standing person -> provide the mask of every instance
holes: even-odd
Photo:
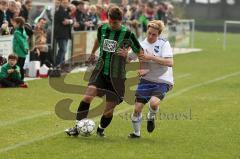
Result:
[[[89,81],[89,83],[84,96],[78,108],[77,113],[76,120],[79,121],[87,117],[90,105],[95,96],[101,96],[106,95],[106,105],[97,130],[97,135],[104,138],[104,131],[108,126],[111,122],[113,117],[114,108],[123,101],[125,90],[125,86],[126,72],[125,70],[127,49],[130,47],[132,48],[133,52],[139,55],[143,51],[136,37],[126,26],[122,25],[123,14],[121,9],[117,6],[113,6],[109,8],[108,16],[109,24],[102,24],[98,29],[97,34],[97,38],[95,41],[89,61],[93,61],[95,58],[95,53],[99,47],[100,49],[100,53],[98,61]],[[76,126],[75,127],[64,130],[70,136],[77,136],[78,132]]]
[[[24,69],[23,69],[26,57],[26,56],[28,53],[29,47],[28,42],[28,38],[26,32],[24,28],[25,21],[24,18],[20,17],[15,17],[13,21],[14,30],[15,28],[13,39],[13,52],[18,56],[18,60],[17,64],[20,68],[21,78],[23,81],[24,77]]]
[[[74,24],[74,30],[77,31],[84,31],[87,24],[86,22],[87,20],[87,15],[84,5],[85,5],[83,1],[79,1],[77,4],[76,19],[75,23]]]
[[[7,12],[9,5],[8,6],[9,2],[6,0],[1,0],[0,3],[0,27],[5,23],[7,23],[9,26],[10,21],[10,17]]]
[[[22,6],[21,10],[19,14],[19,16],[23,17],[25,20],[25,22],[28,22],[29,14],[32,9],[32,0],[25,0],[24,4]]]
[[[153,20],[148,24],[147,29],[147,36],[145,40],[141,42],[141,45],[144,50],[144,54],[139,58],[146,61],[142,64],[143,69],[139,70],[139,74],[141,78],[137,88],[136,94],[135,107],[132,116],[131,115],[132,124],[134,131],[133,133],[129,134],[129,138],[140,138],[140,132],[142,116],[142,110],[144,105],[149,102],[149,110],[147,116],[147,129],[150,134],[155,128],[155,116],[159,109],[159,106],[166,94],[172,87],[174,83],[173,80],[173,72],[172,68],[173,64],[173,55],[171,47],[168,41],[163,39],[159,39],[159,35],[160,35],[164,27],[164,23],[159,20]]]
[[[56,58],[56,62],[55,65],[58,66],[64,63],[65,59],[65,55],[67,51],[68,41],[70,38],[71,40],[71,29],[73,22],[72,18],[71,20],[70,12],[69,7],[68,9],[70,3],[69,0],[62,0],[60,5],[58,9],[55,13],[55,17],[54,36],[59,49],[58,50]]]

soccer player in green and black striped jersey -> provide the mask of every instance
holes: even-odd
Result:
[[[89,82],[88,87],[82,100],[80,103],[77,113],[76,120],[79,121],[87,117],[91,101],[92,101],[95,96],[100,96],[106,95],[106,106],[103,113],[97,132],[98,136],[104,137],[104,129],[110,124],[113,117],[113,112],[115,107],[123,101],[125,91],[125,87],[124,83],[126,78],[126,73],[125,69],[127,54],[127,50],[131,47],[134,53],[138,55],[142,54],[142,50],[141,46],[136,37],[126,26],[122,25],[123,12],[121,10],[118,6],[111,6],[108,11],[108,17],[109,23],[101,25],[98,29],[97,35],[97,39],[95,41],[89,61],[95,61],[95,53],[100,47],[100,52],[98,60],[95,68],[90,78]],[[76,126],[64,131],[70,136],[77,136],[78,132]]]

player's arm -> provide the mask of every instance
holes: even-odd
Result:
[[[91,55],[95,55],[95,54],[99,47],[99,42],[97,38],[96,38],[94,42],[93,49],[92,47]]]
[[[143,55],[139,55],[141,56],[138,58],[144,61],[150,61],[150,60],[155,62],[159,64],[164,66],[173,67],[174,63],[173,61],[173,57],[157,57],[152,55],[144,54]]]
[[[97,49],[98,51],[99,46],[99,42],[101,38],[101,32],[102,26],[103,25],[99,26],[97,33],[97,38],[95,39],[93,47],[91,53],[90,58],[89,56],[88,62],[94,63],[95,62],[96,54],[95,56]]]
[[[96,54],[95,56],[97,49],[98,51],[99,45],[99,43],[97,38],[96,38],[92,49],[90,57],[89,57],[87,62],[89,63],[93,63],[91,64],[95,63],[96,59]]]
[[[173,59],[173,55],[171,47],[169,42],[166,42],[163,46],[161,52],[162,50],[162,57],[156,56],[154,56],[154,54],[150,52],[147,51],[149,50],[145,50],[146,54],[141,55],[140,59],[149,61],[150,60],[164,66],[173,67],[174,64]]]

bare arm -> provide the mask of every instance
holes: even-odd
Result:
[[[99,44],[98,39],[95,39],[94,45],[92,50],[91,55],[95,55],[96,52],[99,46]]]
[[[99,44],[98,39],[95,39],[95,40],[92,50],[90,57],[89,57],[87,62],[89,63],[93,63],[91,64],[95,63],[95,61],[96,57],[95,59],[96,55],[95,54],[98,48],[99,48]]]

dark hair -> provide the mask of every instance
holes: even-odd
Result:
[[[123,13],[121,9],[117,6],[115,5],[113,5],[109,7],[108,13],[108,17],[109,17],[113,20],[122,20],[123,18]]]
[[[18,60],[18,56],[15,54],[10,54],[8,57],[8,61],[10,59],[14,60]]]
[[[39,22],[42,20],[46,21],[47,19],[43,17],[42,17],[38,19],[38,23]]]
[[[14,20],[18,25],[19,23],[19,27],[23,27],[25,23],[25,19],[22,17],[18,17],[14,18]]]
[[[31,4],[32,2],[32,0],[26,0],[24,4],[27,5],[27,4]]]

